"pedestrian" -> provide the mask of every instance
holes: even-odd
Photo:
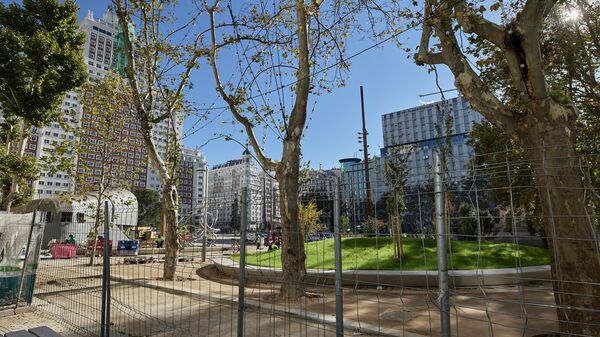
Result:
[[[71,233],[66,241],[68,241],[65,243],[72,244],[77,244],[77,243],[73,235]]]
[[[256,235],[256,237],[255,241],[257,250],[260,250],[261,246],[261,237],[258,235]]]
[[[281,240],[279,236],[276,236],[274,240],[274,243],[275,249],[280,249],[281,247]]]
[[[267,243],[268,251],[270,251],[272,250],[273,242],[274,242],[273,237],[273,233],[271,232],[269,232],[267,239]]]
[[[155,241],[156,241],[157,248],[163,248],[164,241],[164,237],[163,236],[159,234],[156,239]]]

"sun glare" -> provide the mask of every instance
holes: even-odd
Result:
[[[564,20],[567,21],[575,21],[579,19],[581,15],[580,11],[577,9],[571,9],[564,12]]]

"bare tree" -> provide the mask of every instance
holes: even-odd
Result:
[[[597,299],[600,294],[600,266],[597,237],[589,220],[585,215],[585,191],[577,157],[575,142],[575,124],[577,112],[570,100],[556,95],[549,84],[544,69],[545,60],[540,50],[540,35],[547,17],[556,4],[556,0],[528,0],[514,5],[511,9],[514,15],[505,19],[503,24],[494,23],[482,15],[486,8],[475,7],[466,1],[454,1],[426,0],[423,21],[423,29],[418,52],[415,57],[418,64],[445,64],[455,77],[455,85],[475,109],[521,144],[534,164],[534,172],[552,260],[553,285],[561,331],[565,333],[600,336],[600,326],[592,322],[600,322],[600,303]],[[492,48],[497,54],[496,64],[503,67],[505,76],[504,89],[492,88],[484,81],[459,39],[462,33],[468,34],[469,45],[480,51],[484,48]],[[509,101],[502,93],[512,90],[518,99]],[[490,8],[497,9],[498,3]]]
[[[392,235],[394,247],[394,256],[401,261],[403,256],[402,227],[402,213],[406,211],[405,192],[409,172],[408,161],[411,149],[393,148],[390,152],[387,159],[384,163],[383,168],[384,177],[391,189],[391,193],[386,199],[386,206],[390,214],[393,214],[391,222]]]
[[[252,5],[242,5],[240,17],[235,17],[231,3],[224,6],[217,0],[210,5],[202,4],[210,16],[210,45],[208,55],[218,92],[227,104],[235,120],[242,128],[263,169],[275,174],[281,193],[280,204],[282,223],[283,249],[282,253],[283,283],[279,293],[282,298],[295,300],[304,295],[305,259],[304,242],[299,220],[299,182],[300,176],[301,142],[309,117],[309,95],[324,90],[331,90],[332,78],[341,78],[348,66],[344,61],[345,49],[343,39],[354,19],[350,14],[359,10],[360,4],[348,5],[333,3],[327,9],[321,6],[321,1],[288,0],[274,3],[260,1]],[[223,82],[217,56],[224,49],[235,52],[239,58],[238,83]],[[267,134],[275,137],[282,147],[280,160],[267,156],[263,147]],[[224,13],[225,22],[217,22],[216,13]],[[332,68],[336,73],[329,78],[324,75]],[[288,110],[285,105],[286,98],[294,105]],[[262,142],[259,133],[262,126]],[[276,103],[269,101],[273,96]],[[330,60],[338,61],[330,65]]]
[[[149,159],[159,176],[163,189],[162,196],[166,222],[165,235],[166,249],[163,279],[172,280],[176,271],[178,247],[177,236],[179,197],[177,189],[177,171],[181,147],[180,140],[177,136],[179,126],[182,121],[185,107],[184,94],[189,85],[190,74],[198,65],[196,61],[201,55],[201,51],[198,47],[198,40],[189,40],[189,28],[197,21],[198,13],[177,27],[175,11],[176,1],[128,0],[113,0],[122,33],[117,39],[121,39],[124,65],[123,70],[132,92],[133,108],[141,126],[141,130]],[[155,125],[168,120],[168,151],[163,158],[155,140]],[[137,31],[135,37],[133,30],[134,25]]]

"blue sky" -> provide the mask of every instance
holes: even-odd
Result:
[[[371,154],[378,154],[383,144],[381,125],[381,114],[419,105],[423,101],[432,101],[440,96],[419,97],[418,95],[437,91],[434,75],[428,73],[426,68],[416,66],[403,50],[398,49],[394,43],[388,42],[353,59],[348,80],[345,87],[334,89],[333,93],[311,98],[310,107],[314,106],[309,126],[302,144],[303,157],[304,161],[310,161],[312,167],[316,168],[320,166],[324,168],[339,167],[338,159],[353,156],[362,156],[362,152],[358,152],[357,132],[361,131],[359,86],[364,86],[366,118]],[[194,87],[191,98],[200,106],[208,106],[214,102],[215,106],[224,106],[223,102],[218,98],[212,77],[204,65],[193,76]],[[239,129],[222,123],[231,120],[229,111],[225,111],[213,123],[184,139],[184,145],[188,147],[201,146],[216,133],[224,133],[235,132],[240,141],[245,142],[244,135],[239,133]],[[214,140],[203,146],[201,150],[207,157],[210,165],[221,163],[228,160],[238,158],[243,150],[239,144],[222,140]],[[95,17],[101,17],[108,5],[110,0],[80,0],[77,4],[81,7],[79,17],[84,18],[88,10],[93,10]],[[445,67],[439,66],[440,85],[446,90],[454,87],[450,74]],[[348,41],[348,50],[350,55],[373,43],[355,38]],[[418,43],[419,31],[410,31],[400,38],[406,46],[413,47]],[[275,158],[279,157],[280,147],[272,141],[266,144],[266,152]],[[197,122],[197,118],[191,117],[184,122],[184,131],[188,129]],[[181,1],[183,13],[194,9],[185,1]],[[222,66],[227,70],[227,57],[220,61]],[[446,94],[450,97],[456,96],[456,91]]]

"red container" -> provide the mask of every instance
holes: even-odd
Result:
[[[104,246],[104,240],[99,240],[97,241],[96,250],[96,254],[99,255],[103,254]],[[88,255],[92,254],[93,246],[93,240],[88,240],[87,249],[87,253]],[[109,251],[112,251],[112,247],[113,241],[109,239]]]
[[[76,253],[77,245],[75,244],[54,244],[51,251],[53,259],[67,259],[76,258]]]

